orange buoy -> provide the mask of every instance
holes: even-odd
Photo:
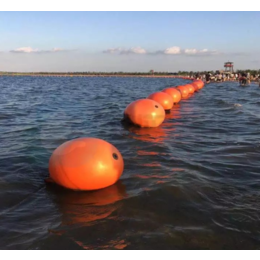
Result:
[[[156,127],[158,126],[164,121],[165,117],[165,111],[163,107],[157,102],[153,100],[149,99],[140,99],[133,102],[127,106],[124,112],[124,118],[136,125],[140,126],[141,127]]]
[[[177,89],[172,87],[173,88],[167,88],[161,91],[164,92],[170,95],[173,99],[173,103],[175,104],[179,103],[179,102],[181,99],[181,94]]]
[[[193,94],[195,90],[193,86],[194,85],[188,84],[184,85],[188,88],[189,92],[189,94]]]
[[[204,82],[201,80],[195,80],[193,83],[197,84],[198,88],[201,89],[204,87]]]
[[[198,91],[199,89],[200,91],[199,84],[201,84],[197,82],[197,80],[192,83],[192,84],[196,86]]]
[[[192,82],[191,84],[194,88],[194,91],[197,92],[199,91],[198,85],[196,83]]]
[[[200,86],[198,87],[203,88],[205,84],[204,83],[202,80],[199,80],[199,82]]]
[[[189,88],[187,84],[183,85],[181,85],[181,87],[187,90],[188,94],[188,97],[190,93],[189,92]]]
[[[189,90],[184,86],[177,86],[176,89],[178,89],[180,91],[182,99],[183,98],[187,98],[189,95]]]
[[[64,143],[54,150],[49,161],[49,166],[50,180],[55,183],[66,188],[74,190],[95,190],[104,188],[112,185],[118,181],[123,172],[124,166],[124,162],[121,154],[113,145],[103,140],[95,138],[78,138]]]
[[[168,94],[164,92],[156,92],[152,94],[147,97],[147,99],[149,99],[153,100],[157,102],[166,110],[170,110],[172,108],[173,104],[173,98]]]

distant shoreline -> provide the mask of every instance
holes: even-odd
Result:
[[[21,76],[38,77],[104,77],[109,77],[114,78],[118,77],[122,78],[122,77],[143,78],[176,78],[190,80],[192,81],[196,79],[192,78],[188,77],[190,76],[180,75],[170,75],[164,74],[160,75],[144,74],[90,74],[70,73],[1,73],[0,71],[0,77],[4,76],[13,77]],[[228,82],[236,82],[239,80],[230,79],[224,81]],[[251,79],[251,82],[256,82],[257,84],[258,80],[256,79]],[[213,84],[214,81],[209,82]],[[216,82],[219,83],[221,82]]]
[[[42,77],[137,77],[156,78],[184,78],[192,80],[194,78],[188,78],[187,76],[177,75],[153,75],[145,74],[141,75],[125,74],[73,74],[75,73],[67,74],[68,73],[61,74],[49,73],[51,74],[31,73],[0,73],[0,76],[23,76]]]

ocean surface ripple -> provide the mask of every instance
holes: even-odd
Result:
[[[127,78],[101,77],[87,78],[23,77],[0,77],[0,196],[0,249],[260,249],[260,230],[258,229],[260,214],[259,198],[260,194],[260,119],[259,108],[260,88],[253,83],[248,87],[239,87],[237,82],[210,83],[199,92],[175,106],[160,127],[152,129],[142,129],[123,125],[121,121],[125,107],[131,102],[167,87],[189,83],[187,80],[164,78]],[[50,185],[45,184],[44,180],[48,175],[48,161],[53,150],[65,141],[79,137],[94,137],[101,138],[115,145],[123,155],[125,163],[124,172],[119,182],[109,188],[92,192],[72,192]]]

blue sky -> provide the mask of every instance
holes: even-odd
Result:
[[[168,71],[214,69],[221,69],[225,61],[230,60],[235,62],[235,68],[260,68],[260,36],[259,32],[260,12],[0,12],[0,71],[146,71],[153,69],[160,71]]]

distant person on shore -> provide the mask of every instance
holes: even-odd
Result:
[[[248,71],[247,75],[246,79],[247,77],[247,83],[250,84],[250,73]]]
[[[222,80],[222,76],[223,75],[220,74],[216,75],[216,78],[218,82],[221,82]]]
[[[246,85],[247,81],[247,77],[246,73],[242,73],[240,78],[239,79],[239,83],[243,85]]]
[[[210,72],[207,72],[205,76],[206,82],[206,83],[210,83],[210,80],[211,76]]]

